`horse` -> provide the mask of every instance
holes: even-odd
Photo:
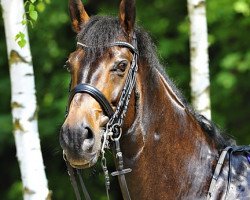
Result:
[[[185,100],[165,72],[157,57],[156,48],[149,35],[135,23],[136,15],[135,0],[121,0],[118,17],[100,16],[89,17],[81,0],[69,0],[69,9],[73,29],[77,35],[77,46],[75,51],[70,54],[66,64],[71,76],[70,92],[66,118],[62,126],[59,138],[64,157],[69,166],[69,172],[72,176],[72,169],[83,169],[88,168],[96,164],[100,156],[106,180],[106,187],[109,188],[109,176],[106,165],[105,152],[108,148],[113,149],[117,171],[112,174],[117,175],[124,199],[141,199],[145,200],[174,199],[250,199],[250,148],[246,146],[238,147],[231,138],[222,134],[215,124],[196,112]],[[75,189],[76,182],[73,176],[72,183]]]

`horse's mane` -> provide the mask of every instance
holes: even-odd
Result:
[[[159,61],[156,51],[156,48],[151,39],[148,33],[141,28],[136,26],[135,31],[138,43],[138,50],[140,55],[140,59],[142,59],[148,63],[151,69],[155,67],[165,78],[168,83],[172,88],[175,93],[182,102],[186,108],[196,119],[200,125],[203,130],[213,139],[214,139],[219,149],[227,146],[231,145],[235,142],[231,138],[223,134],[214,123],[207,119],[203,116],[194,111],[194,109],[188,104],[186,100],[167,75]],[[98,59],[98,58],[106,49],[110,43],[115,42],[116,38],[123,33],[122,32],[118,18],[103,16],[93,16],[87,24],[82,26],[82,30],[78,33],[77,38],[78,42],[84,43],[92,48],[86,48],[85,57],[84,62],[91,63]]]

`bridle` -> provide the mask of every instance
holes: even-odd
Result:
[[[112,176],[117,176],[118,178],[123,197],[126,200],[131,200],[125,177],[125,174],[133,171],[129,168],[124,170],[123,162],[123,158],[122,153],[120,147],[120,139],[122,132],[122,128],[125,117],[128,109],[128,105],[130,100],[131,94],[135,86],[136,78],[136,73],[138,69],[138,58],[137,41],[134,33],[132,40],[132,44],[127,42],[119,41],[112,43],[108,45],[109,47],[116,46],[128,48],[133,54],[132,62],[126,78],[125,84],[120,97],[116,110],[114,112],[108,101],[102,93],[96,88],[88,84],[79,84],[74,88],[70,92],[69,98],[68,105],[66,109],[66,117],[68,114],[71,102],[75,95],[79,93],[87,93],[97,101],[100,105],[103,111],[109,118],[105,131],[103,133],[103,140],[101,148],[101,152],[102,156],[101,163],[105,178],[105,183],[108,200],[109,198],[109,190],[110,186],[109,173],[107,169],[105,154],[105,149],[110,147],[112,145],[112,149],[115,156],[116,167],[117,171],[111,173]],[[77,182],[75,176],[74,169],[70,165],[66,159],[64,158],[66,162],[72,185],[76,194],[77,200],[81,199],[80,193],[78,189]],[[78,170],[76,170],[79,177],[83,192],[86,200],[91,199],[88,193]],[[77,45],[78,45],[84,48],[90,48],[92,47],[77,41]]]

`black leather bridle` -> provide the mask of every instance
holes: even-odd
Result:
[[[136,73],[138,69],[137,61],[138,57],[137,42],[135,34],[134,33],[132,44],[125,42],[120,41],[112,43],[108,47],[117,46],[124,47],[129,49],[133,54],[133,59],[129,70],[126,79],[124,87],[122,91],[121,96],[115,111],[114,112],[109,102],[101,92],[96,88],[88,84],[79,84],[74,88],[70,92],[69,98],[68,105],[66,109],[66,116],[68,114],[71,102],[76,94],[81,93],[86,93],[93,97],[100,105],[103,111],[109,118],[109,120],[106,126],[106,129],[103,135],[103,142],[101,151],[102,155],[102,167],[104,172],[105,178],[105,182],[108,200],[109,199],[109,195],[108,191],[110,186],[109,175],[106,164],[106,159],[104,155],[105,152],[104,149],[109,147],[110,139],[113,146],[113,152],[115,156],[116,161],[116,165],[117,171],[110,174],[113,176],[118,176],[119,182],[123,197],[126,200],[131,200],[126,181],[125,174],[131,172],[132,170],[123,168],[123,158],[122,153],[120,149],[120,144],[119,140],[121,136],[123,122],[127,111],[131,95],[135,85],[136,79]],[[72,185],[76,194],[77,200],[81,199],[74,173],[74,169],[73,169],[65,158]],[[88,193],[81,177],[77,169],[77,174],[78,174],[84,195],[87,200],[91,198]],[[76,44],[84,48],[90,48],[92,47],[79,42]]]
[[[69,99],[66,113],[68,113],[68,110],[70,106],[71,101],[72,101],[75,95],[75,94],[80,93],[86,93],[92,96],[101,106],[105,114],[110,118],[113,114],[114,112],[108,101],[102,93],[96,88],[88,84],[78,84],[76,87],[71,90],[69,97]]]

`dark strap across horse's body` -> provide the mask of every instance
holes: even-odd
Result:
[[[226,200],[231,182],[231,170],[232,154],[238,152],[245,152],[248,160],[248,156],[250,156],[250,146],[227,146],[222,152],[217,163],[214,173],[212,178],[207,196],[207,200],[209,200],[211,199],[214,192],[215,192],[217,180],[218,180],[225,160],[227,155],[229,154],[228,160],[229,164],[229,169],[228,176],[226,193],[225,198]],[[248,161],[250,164],[249,160]]]
[[[211,197],[215,189],[216,183],[219,177],[222,167],[223,164],[227,154],[230,149],[231,151],[232,147],[230,146],[228,147],[226,147],[222,152],[217,163],[212,179],[209,189],[207,197],[207,200],[209,200]]]

